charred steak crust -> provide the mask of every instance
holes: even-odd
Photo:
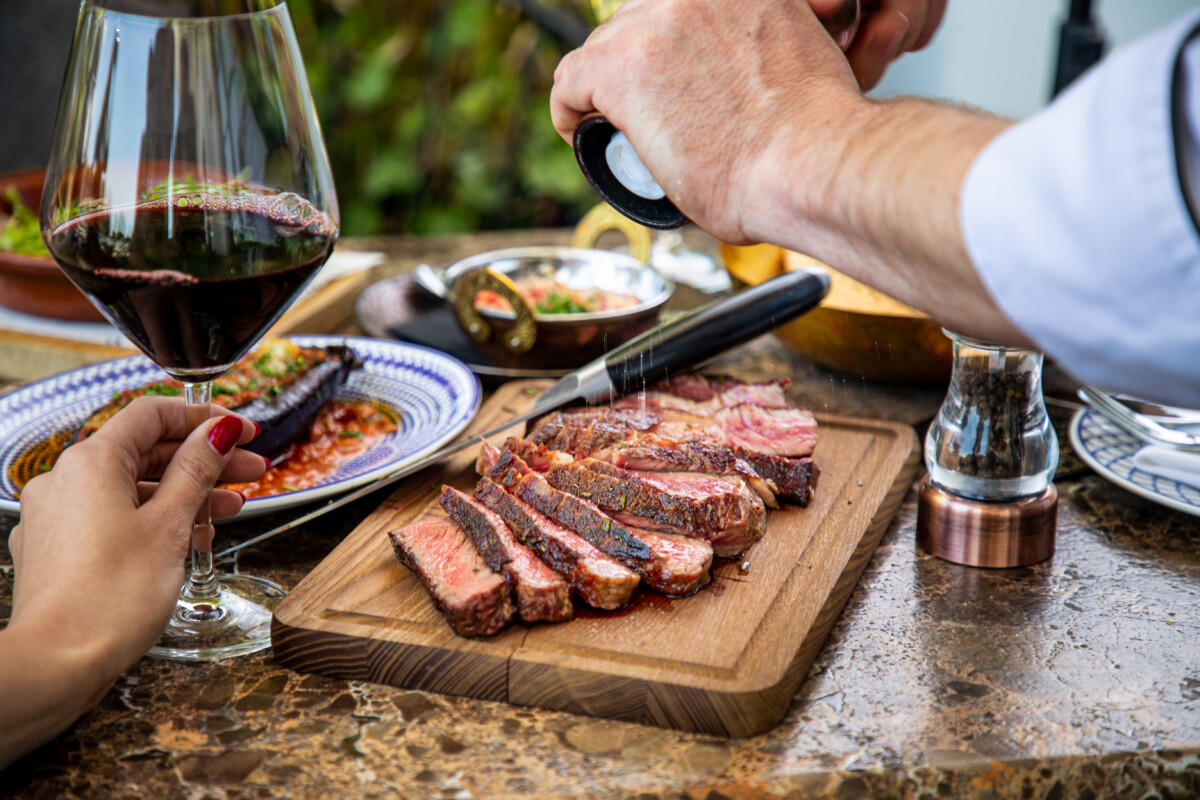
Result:
[[[489,567],[505,576],[515,595],[518,613],[523,621],[561,621],[572,618],[573,610],[568,586],[564,580],[517,540],[500,516],[471,496],[448,486],[443,486],[440,502],[446,512],[470,538]]]
[[[636,516],[646,521],[641,526],[709,540],[719,555],[737,555],[762,536],[765,529],[765,514],[742,495],[738,487],[730,483],[689,473],[663,473],[661,479],[641,475],[594,459],[585,460],[551,468],[546,477],[554,488],[591,500],[610,513]],[[692,492],[679,491],[690,480]],[[725,548],[718,547],[717,542],[730,545]],[[673,480],[678,486],[669,485]]]
[[[776,487],[778,494],[796,502],[799,506],[806,507],[812,498],[820,472],[819,468],[811,458],[794,458],[756,454],[741,450],[741,455],[759,475],[773,483]]]
[[[639,577],[629,569],[608,556],[583,538],[555,523],[489,478],[482,478],[475,487],[475,497],[502,518],[518,539],[537,554],[540,559],[568,581],[572,588],[584,602],[593,607],[608,610],[615,609],[626,603],[639,582]]]
[[[498,471],[509,456],[510,463],[507,472],[499,472],[498,482],[535,509],[560,525],[576,533],[608,555],[636,572],[648,587],[665,594],[681,595],[693,592],[707,580],[712,557],[712,547],[705,541],[629,529],[606,514],[594,503],[556,489],[541,475],[533,471],[509,451],[503,455],[498,465]]]
[[[462,530],[448,520],[423,520],[387,533],[399,560],[418,576],[438,608],[456,633],[462,636],[487,636],[497,633],[508,625],[513,616],[514,608],[508,583],[488,567]]]

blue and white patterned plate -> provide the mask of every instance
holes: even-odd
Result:
[[[1144,446],[1142,442],[1093,410],[1081,410],[1074,413],[1069,430],[1071,445],[1082,460],[1099,474],[1114,483],[1134,493],[1165,506],[1190,514],[1200,516],[1200,488],[1145,472],[1133,464],[1133,456]]]
[[[345,342],[362,359],[363,367],[353,371],[337,396],[346,400],[379,402],[393,410],[399,422],[396,432],[341,467],[321,485],[276,496],[248,500],[237,519],[274,512],[346,492],[447,443],[467,426],[480,406],[481,391],[478,379],[461,361],[434,350],[401,342],[360,337],[290,336],[300,346],[323,347]],[[140,355],[82,367],[25,386],[0,397],[0,510],[16,512],[19,507],[17,488],[10,477],[14,463],[29,448],[59,432],[79,426],[91,413],[111,399],[113,393],[161,379],[165,376],[152,362]]]

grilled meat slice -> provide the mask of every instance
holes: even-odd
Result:
[[[740,554],[761,537],[765,530],[765,514],[761,505],[749,499],[744,486],[712,476],[690,472],[636,473],[593,459],[585,459],[563,466],[552,467],[547,474],[547,481],[554,487],[594,502],[617,520],[631,527],[703,539],[711,543],[715,555],[731,556]]]
[[[527,438],[536,443],[577,455],[616,444],[631,432],[651,433],[663,439],[675,442],[703,442],[731,447],[742,447],[752,452],[770,455],[796,457],[811,455],[817,436],[817,423],[809,410],[800,408],[766,408],[744,405],[718,409],[709,417],[669,408],[652,408],[642,412],[635,408],[607,407],[579,409],[556,412],[539,421]]]
[[[689,374],[664,380],[650,386],[647,391],[618,399],[614,406],[620,408],[669,408],[700,416],[712,416],[718,409],[746,405],[768,408],[788,408],[784,387],[788,381],[784,379],[752,384],[725,377],[711,378],[698,374]]]
[[[387,533],[397,557],[418,576],[429,592],[436,606],[444,615],[455,632],[463,636],[480,636],[493,635],[508,625],[512,618],[514,609],[507,581],[488,567],[462,529],[448,520],[430,519],[417,522]]]
[[[478,482],[474,491],[476,499],[500,516],[520,541],[536,553],[542,561],[564,578],[579,597],[591,607],[608,610],[615,609],[626,603],[640,581],[636,574],[602,552],[586,540],[557,524],[486,476]]]
[[[511,452],[504,452],[498,462],[496,480],[536,510],[590,542],[605,553],[636,572],[649,588],[670,595],[690,594],[708,581],[713,548],[706,541],[630,529],[608,516],[595,504],[552,487],[543,476],[532,471]]]
[[[802,507],[806,507],[812,498],[820,472],[819,468],[811,458],[791,458],[766,455],[741,451],[734,452],[740,452],[756,473],[775,484],[778,494],[793,500]]]
[[[443,486],[440,503],[451,518],[470,538],[489,567],[506,578],[515,596],[518,614],[525,622],[544,621],[561,621],[572,618],[573,610],[569,588],[565,581],[518,541],[500,516],[471,496],[448,486]]]
[[[757,472],[731,448],[703,440],[687,441],[673,441],[623,425],[621,421],[590,424],[585,420],[564,415],[560,412],[543,419],[530,434],[530,440],[552,449],[565,449],[576,457],[591,457],[626,469],[645,472],[664,472],[685,471],[740,478],[746,482],[769,508],[778,508],[775,486]]]

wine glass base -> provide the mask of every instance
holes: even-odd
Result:
[[[272,582],[250,576],[236,575],[218,575],[219,600],[212,604],[191,602],[181,597],[166,630],[157,644],[146,655],[157,659],[179,661],[213,661],[252,653],[270,647],[270,626],[273,608],[286,594],[285,590]]]

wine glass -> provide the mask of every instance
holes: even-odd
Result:
[[[210,415],[211,382],[244,355],[288,306],[330,255],[338,235],[338,210],[330,168],[287,7],[282,0],[83,0],[62,90],[41,208],[42,235],[59,266],[113,324],[169,375],[183,382],[189,422],[194,428]],[[285,591],[269,581],[242,575],[213,575],[212,526],[207,502],[193,529],[191,570],[168,629],[150,655],[177,660],[213,660],[268,648],[271,611]]]

